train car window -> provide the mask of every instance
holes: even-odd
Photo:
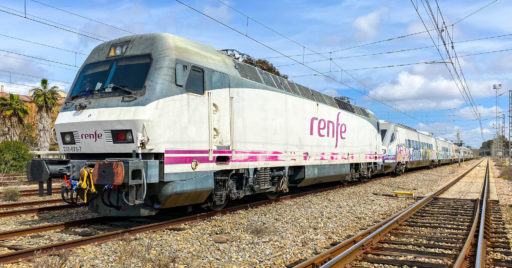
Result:
[[[177,86],[183,87],[185,83],[185,79],[186,73],[188,66],[186,65],[180,64],[176,64],[175,73],[175,82]]]
[[[193,66],[190,71],[189,74],[186,84],[186,88],[185,88],[187,92],[193,93],[201,95],[204,94],[204,71],[200,68]]]
[[[386,135],[387,131],[387,129],[382,129],[381,132],[381,139],[383,142]]]
[[[395,138],[395,133],[393,132],[390,140],[390,144],[394,142]]]

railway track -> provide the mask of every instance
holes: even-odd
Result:
[[[473,265],[478,267],[491,266],[512,267],[512,261],[506,259],[512,255],[497,201],[489,201],[489,193],[488,162],[486,166],[485,177],[480,197],[475,199],[441,198],[440,195],[448,190],[476,167],[482,164],[482,161],[463,174],[430,195],[421,199],[404,211],[396,214],[349,239],[333,247],[327,251],[299,264],[295,267],[342,267],[347,265],[353,267],[372,267],[376,266],[399,267],[459,267]],[[483,226],[478,224],[484,222]]]
[[[312,187],[313,190],[304,191],[283,196],[273,200],[263,200],[235,206],[231,207],[215,212],[202,213],[194,215],[165,220],[160,220],[147,224],[142,224],[114,231],[82,237],[81,238],[27,249],[23,249],[0,255],[0,263],[8,263],[28,259],[46,254],[52,254],[56,252],[63,251],[86,245],[102,243],[126,237],[128,235],[133,235],[141,233],[169,229],[185,223],[191,223],[207,219],[216,216],[231,213],[237,211],[266,205],[296,198],[307,195],[329,191],[348,186],[346,185],[336,185],[330,187],[318,188]],[[0,233],[0,240],[2,240],[45,232],[56,231],[65,231],[71,227],[100,223],[111,224],[111,220],[117,220],[114,218],[106,217],[97,218],[43,225]],[[388,176],[382,176],[375,179],[349,184],[348,187],[355,185],[374,181],[389,178]],[[411,172],[419,172],[419,169]]]
[[[21,189],[23,190],[19,190],[20,194],[20,196],[25,197],[34,196],[38,196],[39,192],[39,190],[37,189]],[[60,196],[61,188],[59,187],[57,188],[53,188],[52,191],[53,194],[59,194]],[[4,192],[0,192],[0,196],[2,193]]]

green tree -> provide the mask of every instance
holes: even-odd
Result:
[[[48,80],[43,78],[41,81],[41,88],[34,88],[32,91],[32,96],[37,107],[37,127],[36,131],[38,139],[38,149],[44,151],[48,151],[50,146],[51,140],[51,136],[52,120],[51,116],[54,109],[57,105],[59,95],[57,91],[58,86],[53,86],[49,88]]]
[[[32,156],[29,151],[23,143],[18,141],[5,141],[0,144],[0,173],[18,173],[25,172],[27,164],[32,158]]]
[[[278,69],[271,63],[268,61],[264,59],[256,59],[256,60],[251,57],[248,57],[244,59],[244,63],[246,63],[254,66],[266,71],[275,75],[280,76],[286,79],[288,78],[288,76],[280,73]]]
[[[6,126],[7,139],[12,141],[19,140],[20,131],[22,126],[24,122],[24,118],[29,112],[27,105],[19,98],[19,95],[14,94],[10,94],[9,99],[3,98],[0,99],[0,113],[2,120]]]

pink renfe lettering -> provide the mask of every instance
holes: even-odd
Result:
[[[328,137],[335,138],[335,148],[339,147],[338,146],[339,139],[343,140],[346,139],[345,135],[347,131],[347,127],[345,123],[340,123],[340,112],[338,112],[337,117],[335,122],[329,120],[323,119],[316,117],[312,117],[310,121],[310,135],[312,136],[316,134],[320,137]],[[316,126],[316,132],[314,131]]]
[[[320,119],[318,123],[318,136],[322,137],[326,136],[323,133],[323,129],[324,131],[326,127],[326,123],[324,119]]]
[[[95,130],[94,133],[84,133],[80,135],[80,139],[84,140],[88,139],[90,140],[94,140],[94,142],[96,142],[100,139],[102,139],[102,133],[97,132],[97,130]]]

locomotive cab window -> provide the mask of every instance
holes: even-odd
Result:
[[[200,68],[193,66],[190,71],[187,80],[185,88],[187,92],[203,95],[204,91],[204,71]]]
[[[136,56],[122,57],[104,61],[87,64],[81,71],[75,84],[71,92],[71,98],[75,98],[83,96],[89,96],[93,95],[99,97],[133,95],[141,94],[143,88],[151,65],[151,59],[150,55],[140,55]]]

